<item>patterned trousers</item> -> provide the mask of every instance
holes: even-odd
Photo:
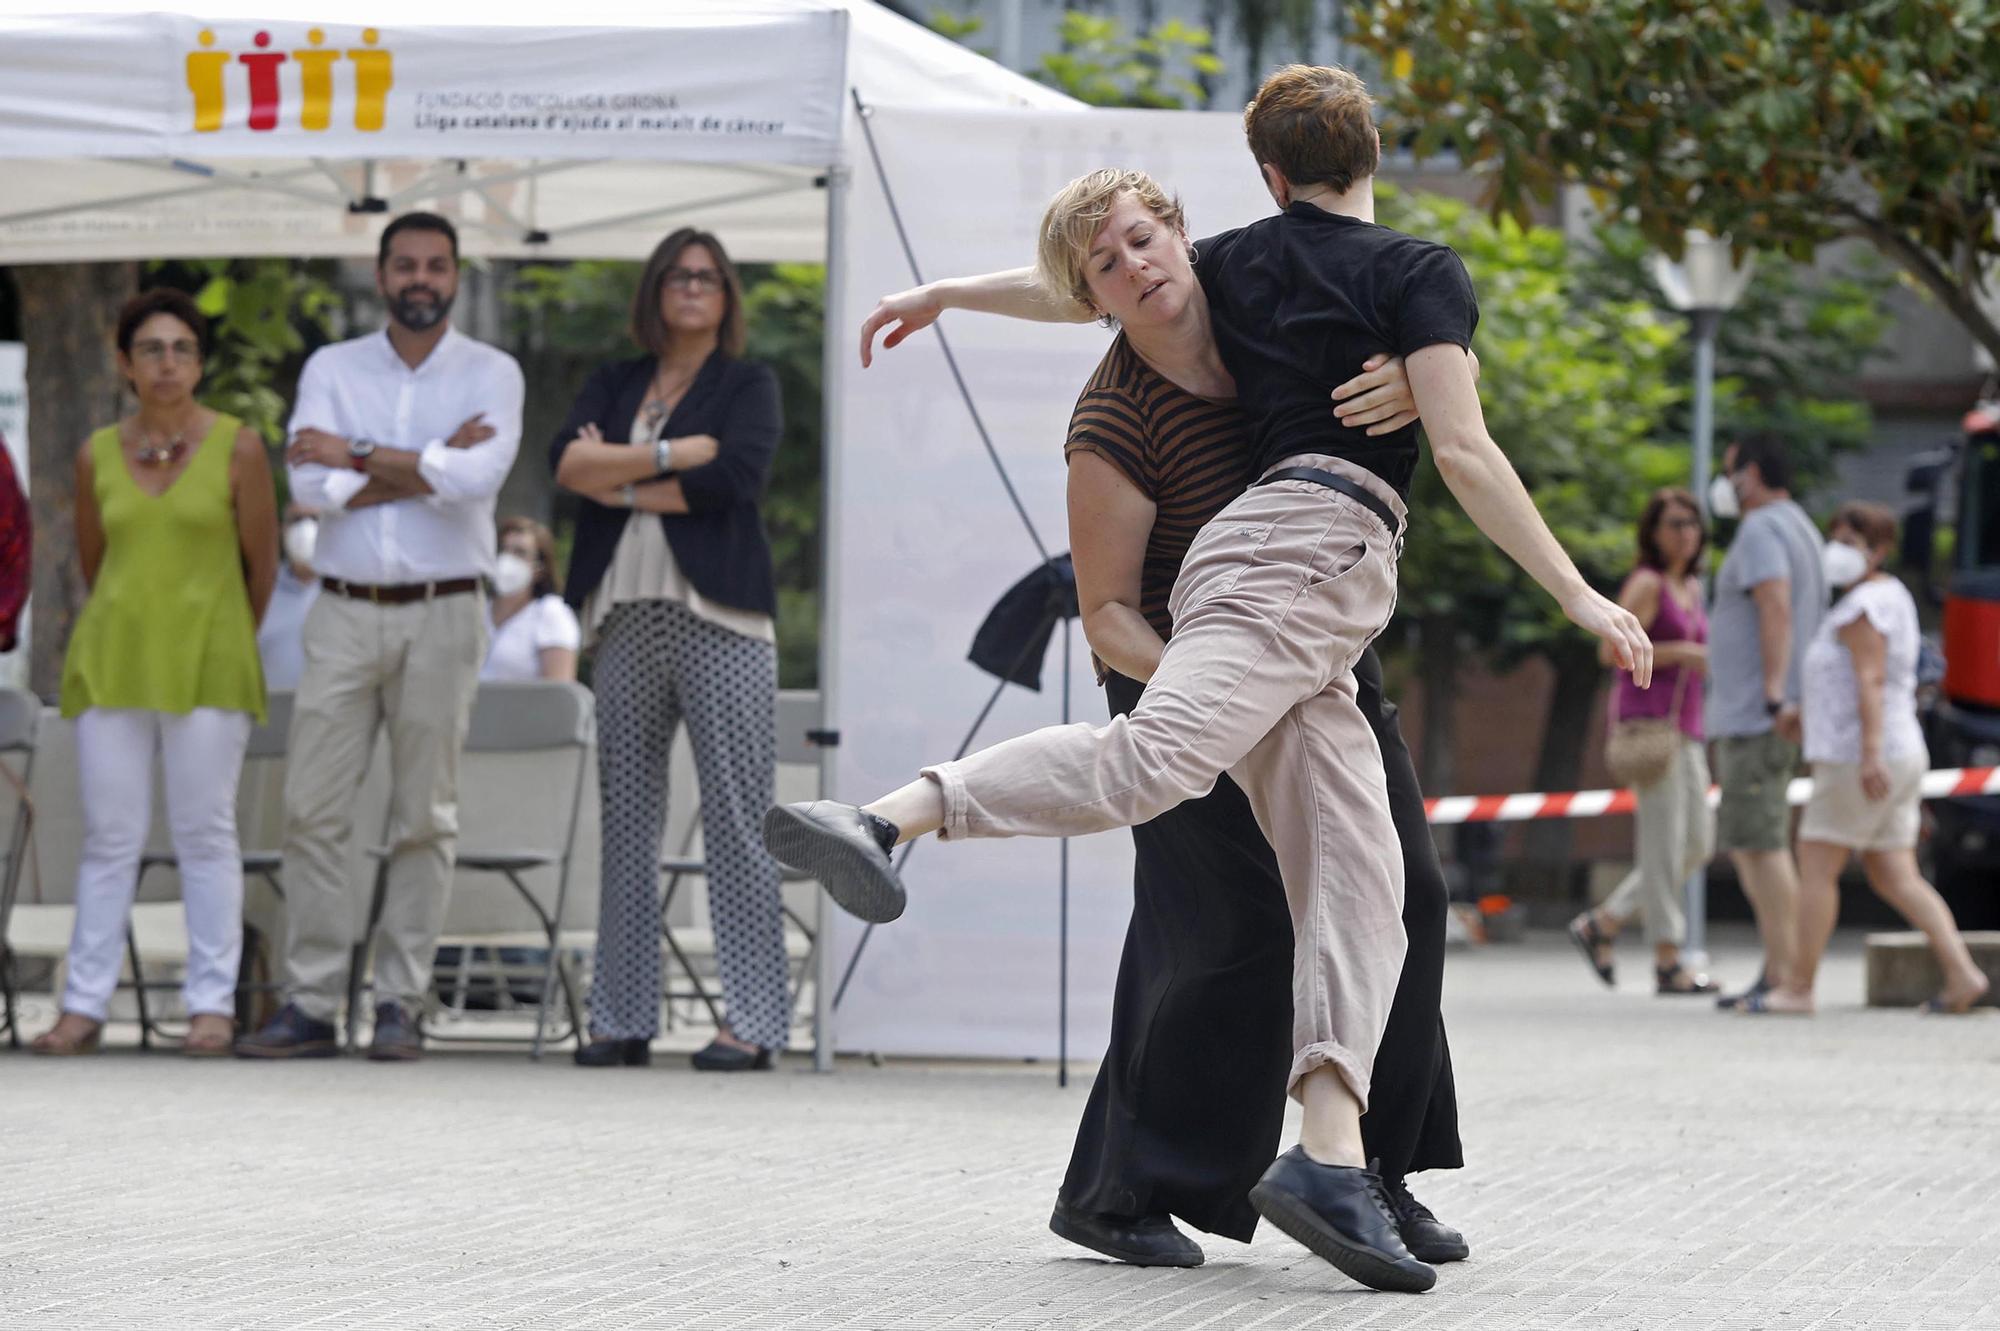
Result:
[[[775,647],[711,624],[678,603],[661,600],[622,603],[604,624],[594,666],[601,808],[601,890],[594,974],[589,1003],[589,1028],[596,1038],[650,1038],[658,1032],[662,994],[660,860],[672,740],[683,719],[689,728],[699,786],[710,908],[728,1024],[738,1039],[777,1049],[788,1043],[790,1004],[778,867],[762,846],[761,819],[774,799],[776,662]]]

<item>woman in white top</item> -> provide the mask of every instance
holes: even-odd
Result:
[[[531,518],[516,516],[501,520],[490,613],[491,627],[488,653],[480,674],[481,681],[575,680],[581,633],[578,619],[556,590],[554,537],[549,528]]]
[[[1945,977],[1944,988],[1925,1007],[1934,1012],[1963,1013],[1985,994],[1989,983],[1973,961],[1945,902],[1919,872],[1915,856],[1920,824],[1920,785],[1930,761],[1917,718],[1915,692],[1919,637],[1917,608],[1905,585],[1882,569],[1896,544],[1896,519],[1885,507],[1849,502],[1833,517],[1825,557],[1828,584],[1845,591],[1819,626],[1803,660],[1804,758],[1812,764],[1814,788],[1800,826],[1798,856],[1802,889],[1799,913],[1799,963],[1794,984],[1772,990],[1759,1003],[1764,1011],[1811,1013],[1815,972],[1838,918],[1838,878],[1851,852],[1858,852],[1873,890],[1927,936]]]

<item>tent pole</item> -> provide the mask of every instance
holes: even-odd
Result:
[[[839,426],[846,366],[844,337],[829,334],[823,338],[823,427],[822,431],[818,688],[822,732],[835,732],[839,716],[837,650],[839,639],[839,599],[835,576],[839,536]],[[816,933],[814,995],[814,1069],[820,1073],[832,1072],[836,1044],[834,1032],[832,917],[823,885],[816,892]],[[843,257],[849,171],[837,162],[826,172],[827,217],[824,303],[828,328],[843,327],[846,280]],[[836,793],[837,749],[829,744],[820,749],[820,796],[828,799]]]
[[[1064,836],[1060,843],[1059,1005],[1059,1045],[1058,1086],[1065,1089],[1068,1084],[1067,1049],[1068,1019],[1068,968],[1070,869],[1070,839]],[[1065,615],[1063,622],[1062,724],[1068,725],[1071,721],[1072,620]]]

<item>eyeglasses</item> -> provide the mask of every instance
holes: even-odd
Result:
[[[1702,527],[1699,519],[1685,516],[1667,518],[1662,521],[1662,525],[1673,530],[1698,530]]]
[[[666,287],[698,290],[711,293],[721,291],[726,283],[720,271],[713,269],[692,269],[677,267],[666,271],[663,277],[663,283]]]
[[[190,340],[178,340],[169,342],[153,339],[133,343],[131,354],[134,359],[157,362],[171,358],[192,362],[200,359],[200,349],[198,343]]]

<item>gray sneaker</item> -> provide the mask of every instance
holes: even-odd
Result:
[[[768,811],[764,823],[765,846],[778,862],[816,878],[840,907],[866,923],[886,923],[899,917],[906,907],[906,893],[888,856],[899,834],[896,826],[855,806],[831,801],[777,805]]]

